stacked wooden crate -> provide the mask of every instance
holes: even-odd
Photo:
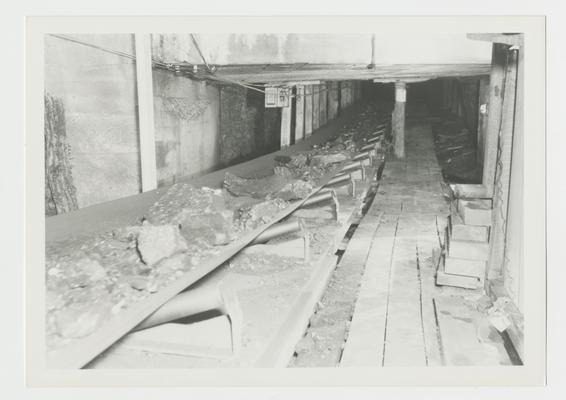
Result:
[[[492,199],[457,199],[451,208],[451,214],[446,228],[445,253],[439,268],[436,281],[438,285],[454,286],[475,289],[483,287],[489,253],[489,241],[492,213]]]

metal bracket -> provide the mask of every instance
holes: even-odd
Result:
[[[336,221],[338,220],[339,206],[339,202],[335,190],[327,190],[329,191],[324,191],[317,194],[311,197],[302,204],[301,208],[306,207],[327,201],[331,201],[333,212],[333,216]]]
[[[310,263],[311,259],[310,250],[310,235],[308,231],[307,227],[303,219],[299,219],[299,224],[301,232],[304,242],[304,263],[306,264]]]
[[[366,140],[366,143],[370,144],[377,143],[381,143],[383,136],[372,136],[372,137]]]
[[[357,172],[355,171],[360,171],[359,177],[359,181],[365,179],[365,172],[363,162],[358,160],[359,161],[354,161],[346,165],[342,168],[340,172],[343,173],[349,173],[351,174]]]
[[[232,290],[221,289],[220,285],[213,285],[205,285],[190,289],[179,294],[162,306],[137,326],[133,331],[138,331],[154,327],[208,311],[217,311],[227,316],[230,322],[232,355],[237,355],[241,348],[243,319],[241,308],[236,294]]]
[[[326,188],[331,187],[335,187],[344,186],[348,185],[350,190],[349,191],[351,196],[354,197],[355,195],[355,182],[350,173],[342,173],[337,175],[328,182],[324,187]]]
[[[296,218],[285,222],[274,225],[269,228],[261,234],[253,241],[249,244],[252,245],[264,243],[270,240],[283,235],[295,232],[301,232],[304,242],[304,257],[305,263],[310,262],[310,239],[305,222],[301,218]]]
[[[295,232],[301,230],[297,219],[293,219],[291,220],[273,225],[268,228],[263,232],[256,237],[249,245],[261,244],[266,242],[277,237],[282,236],[286,234]]]
[[[372,150],[367,150],[360,153],[353,157],[354,162],[355,161],[360,161],[362,164],[362,166],[369,166],[373,164]]]

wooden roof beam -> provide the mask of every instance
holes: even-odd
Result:
[[[494,43],[505,44],[512,46],[517,46],[522,47],[524,42],[524,35],[521,33],[469,33],[466,38],[473,40],[485,41]]]

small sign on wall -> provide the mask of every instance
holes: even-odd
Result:
[[[268,108],[289,107],[290,103],[290,88],[286,87],[265,87],[265,107]]]

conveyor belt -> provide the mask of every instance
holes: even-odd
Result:
[[[319,192],[324,186],[329,181],[334,177],[334,172],[323,178],[321,184],[312,191],[308,197],[292,204],[277,214],[272,221],[245,234],[234,242],[228,244],[222,252],[198,267],[188,272],[169,286],[149,297],[133,305],[121,315],[114,317],[93,334],[79,341],[73,343],[59,350],[48,353],[48,366],[56,368],[81,368],[150,315],[162,305],[187,288],[220,266],[244,248],[258,236],[270,227],[291,214],[313,195]]]
[[[295,202],[280,212],[268,223],[252,231],[248,232],[225,247],[222,252],[205,263],[187,273],[165,288],[143,300],[133,305],[120,315],[113,317],[91,335],[55,351],[49,352],[46,359],[50,368],[71,369],[81,368],[130,331],[160,307],[178,294],[216,269],[252,242],[259,235],[275,224],[290,215],[316,194],[335,176],[335,171],[323,177],[316,188],[304,199]]]
[[[63,240],[81,235],[87,235],[109,231],[118,227],[137,223],[152,204],[156,202],[169,188],[164,187],[154,190],[91,206],[72,212],[46,218],[45,223],[46,240],[48,243]],[[220,188],[227,172],[246,178],[259,177],[272,170],[275,165],[274,157],[279,156],[288,156],[311,149],[313,145],[318,145],[332,139],[340,128],[359,117],[358,108],[354,107],[337,119],[320,128],[309,137],[298,143],[275,152],[261,156],[251,160],[197,177],[189,177],[178,182],[183,183],[188,183],[196,187],[203,187]]]

